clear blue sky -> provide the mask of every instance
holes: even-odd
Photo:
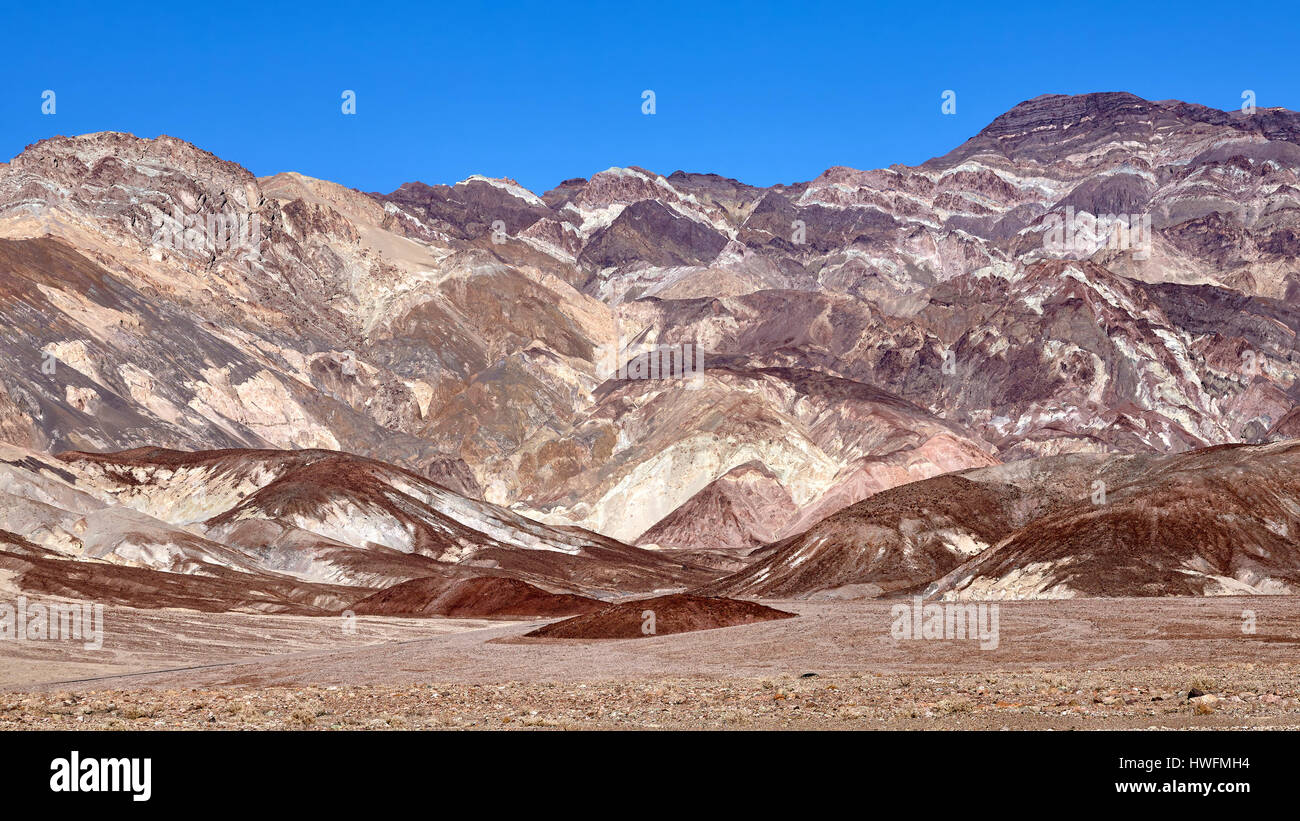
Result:
[[[1300,13],[1293,2],[1046,2],[986,4],[934,2],[624,3],[345,3],[319,2],[292,11],[274,2],[219,1],[190,3],[10,3],[5,12],[5,54],[0,79],[0,155],[7,159],[44,136],[110,130],[177,136],[262,175],[292,170],[369,191],[389,191],[406,181],[453,182],[474,173],[514,178],[535,191],[615,165],[638,165],[666,174],[678,169],[715,172],[760,185],[810,179],[832,164],[866,168],[922,161],[953,148],[1010,106],[1039,94],[1126,90],[1153,99],[1176,98],[1227,109],[1239,108],[1243,88],[1256,91],[1259,105],[1300,108]],[[357,115],[342,116],[340,94],[347,88],[357,91]],[[41,115],[41,93],[49,88],[58,94],[55,115]],[[940,94],[957,91],[957,115],[940,114]],[[640,113],[645,88],[657,92],[657,114]]]

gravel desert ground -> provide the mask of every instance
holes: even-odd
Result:
[[[523,639],[542,622],[358,617],[353,634],[344,631],[339,619],[114,608],[106,612],[105,651],[89,651],[69,642],[6,642],[0,646],[0,728],[222,729],[547,728],[698,729],[993,729],[1300,728],[1300,609],[1294,596],[1000,602],[1000,642],[995,650],[962,640],[896,640],[891,634],[893,601],[764,601],[800,617],[684,634],[615,640]]]

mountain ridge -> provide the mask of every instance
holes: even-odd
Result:
[[[122,452],[135,448],[347,451],[428,478],[460,496],[557,529],[580,528],[626,546],[650,532],[674,534],[662,557],[732,569],[759,540],[785,540],[885,490],[957,471],[1067,454],[1169,455],[1222,444],[1263,444],[1291,429],[1300,400],[1300,312],[1300,115],[1279,108],[1242,113],[1110,93],[1039,96],[1013,107],[952,151],[919,165],[863,170],[833,165],[810,181],[761,188],[714,174],[615,166],[535,194],[510,180],[473,176],[452,185],[404,184],[388,194],[366,193],[288,171],[261,177],[172,136],[143,140],[115,132],[40,140],[0,169],[0,315],[12,332],[0,341],[0,436],[31,453]],[[749,464],[763,477],[763,503],[748,508],[725,477]],[[625,378],[650,356],[680,365],[687,349],[696,368],[655,378]],[[1083,230],[1061,220],[1096,211]]]

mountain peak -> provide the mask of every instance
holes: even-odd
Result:
[[[1097,92],[1074,95],[1044,94],[1018,104],[996,118],[964,144],[945,155],[929,160],[923,167],[938,168],[951,167],[979,154],[997,156],[1015,163],[1046,165],[1068,156],[1103,156],[1109,143],[1130,151],[1134,145],[1153,145],[1164,140],[1162,135],[1179,132],[1184,143],[1203,151],[1215,141],[1255,135],[1268,139],[1300,142],[1300,114],[1282,108],[1260,108],[1251,113],[1219,110],[1202,105],[1175,100],[1151,101],[1129,92]],[[1195,137],[1208,131],[1215,134],[1212,140],[1196,142]]]

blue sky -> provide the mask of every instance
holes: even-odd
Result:
[[[829,166],[877,167],[921,161],[955,147],[1012,105],[1039,94],[1126,90],[1153,99],[1176,98],[1227,109],[1239,108],[1243,89],[1255,90],[1259,105],[1300,108],[1300,69],[1295,58],[1300,16],[1293,3],[1187,1],[1176,5],[1121,2],[1051,3],[921,3],[633,3],[316,3],[294,10],[274,3],[223,2],[178,4],[82,3],[10,4],[0,94],[0,153],[7,159],[42,137],[115,129],[149,137],[170,133],[262,175],[293,170],[368,191],[389,191],[406,181],[453,182],[475,173],[511,177],[538,192],[615,165],[639,165],[667,175],[677,169],[714,172],[759,185],[810,179]],[[941,93],[957,92],[957,115],[941,114]],[[357,92],[356,116],[340,111],[345,88]],[[56,91],[56,114],[41,114],[42,91]],[[642,115],[642,91],[656,92],[656,114]]]

